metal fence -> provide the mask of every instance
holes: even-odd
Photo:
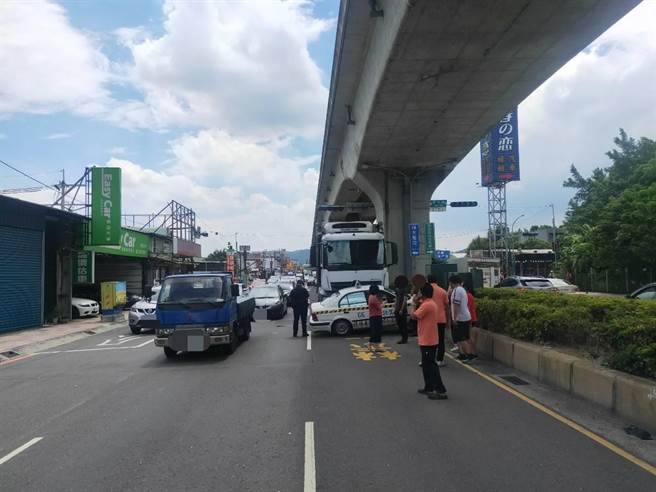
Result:
[[[628,267],[615,269],[581,271],[574,273],[574,281],[581,291],[612,293],[619,294],[627,294],[632,292],[644,285],[655,281],[656,275],[656,269],[653,267],[647,267],[637,268]]]

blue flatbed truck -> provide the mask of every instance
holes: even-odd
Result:
[[[255,307],[255,299],[247,297],[239,297],[239,287],[233,283],[230,273],[195,273],[169,276],[163,282],[158,298],[156,313],[159,324],[154,342],[156,347],[162,347],[166,356],[170,358],[176,357],[179,352],[201,352],[215,346],[223,346],[230,355],[236,350],[240,342],[249,340]]]

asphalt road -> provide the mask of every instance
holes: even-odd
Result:
[[[453,362],[442,372],[450,400],[432,401],[415,393],[421,382],[416,345],[395,345],[396,336],[384,337],[390,350],[371,360],[360,348],[364,339],[342,339],[314,334],[309,351],[306,338],[291,338],[290,315],[284,321],[258,321],[251,338],[230,357],[217,353],[187,355],[171,362],[152,343],[152,335],[131,336],[127,327],[93,336],[0,368],[0,491],[143,490],[298,491],[315,475],[317,490],[343,491],[556,490],[656,490],[656,477]],[[307,422],[314,430],[314,444],[306,439]],[[33,444],[7,460],[7,456],[29,442]]]

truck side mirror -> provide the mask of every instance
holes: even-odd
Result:
[[[387,264],[386,266],[396,265],[398,262],[398,248],[396,243],[392,242],[386,242],[386,244],[389,248],[389,253],[387,256]]]
[[[231,293],[232,297],[238,297],[239,295],[239,286],[235,284],[231,284]]]

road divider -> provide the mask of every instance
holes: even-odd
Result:
[[[0,459],[0,465],[4,464],[16,456],[43,439],[43,437],[35,437],[29,441],[1,458]]]

